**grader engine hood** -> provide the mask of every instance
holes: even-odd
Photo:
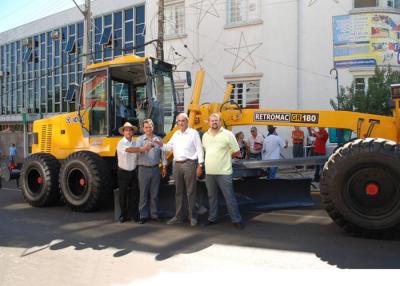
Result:
[[[59,115],[44,119],[38,120],[34,122],[33,130],[35,139],[32,148],[32,153],[49,153],[60,159],[70,155],[65,153],[65,149],[76,148],[83,148],[88,145],[88,140],[84,140],[77,112],[73,112],[71,113]]]
[[[109,156],[111,157],[115,155],[115,150],[116,142],[120,140],[120,137],[104,138],[106,137],[93,137],[85,136],[84,131],[80,122],[77,111],[65,114],[59,115],[48,118],[35,121],[33,126],[34,140],[32,147],[32,153],[47,153],[51,154],[58,159],[64,159],[74,152],[81,150],[89,150],[104,156]],[[81,112],[81,116],[85,117],[85,113]],[[81,121],[85,122],[84,117]]]

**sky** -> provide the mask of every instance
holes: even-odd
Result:
[[[72,0],[0,0],[0,33],[8,30],[22,25],[53,14],[76,6]],[[75,0],[78,5],[84,3],[84,0]]]

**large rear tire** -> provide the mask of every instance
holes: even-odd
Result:
[[[86,151],[81,151],[71,154],[63,163],[60,172],[60,178],[59,178],[62,194],[66,203],[72,210],[80,212],[88,212],[97,210],[101,207],[108,192],[111,192],[111,184],[112,182],[110,173],[105,162],[101,157],[94,153]]]
[[[26,201],[31,205],[35,207],[43,207],[58,204],[60,197],[60,192],[58,183],[58,179],[60,167],[60,163],[56,158],[49,154],[41,153],[28,156],[22,166],[19,185],[21,186],[22,193]]]
[[[393,232],[400,224],[400,146],[394,142],[382,139],[367,138],[348,143],[333,154],[325,165],[322,175],[320,186],[322,203],[332,219],[349,234],[356,236],[379,238],[392,236]]]

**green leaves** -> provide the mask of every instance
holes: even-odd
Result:
[[[390,91],[390,85],[396,83],[400,83],[400,71],[393,71],[390,66],[386,68],[384,67],[381,68],[376,66],[374,75],[368,79],[368,86],[366,91],[358,90],[355,89],[355,80],[350,87],[341,87],[339,95],[339,104],[340,110],[344,110],[381,115],[391,115],[392,113],[391,107],[392,101]],[[336,100],[330,99],[330,104],[335,110],[339,110]]]

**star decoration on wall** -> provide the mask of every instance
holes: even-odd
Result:
[[[197,25],[199,26],[207,14],[209,14],[215,17],[219,18],[219,15],[215,6],[215,5],[218,0],[204,0],[191,4],[188,6],[198,10],[199,10],[198,22]]]
[[[239,43],[237,48],[225,48],[224,50],[229,53],[235,56],[235,60],[234,63],[232,67],[232,72],[234,71],[244,62],[246,63],[255,69],[256,67],[255,63],[253,59],[252,54],[263,44],[261,43],[249,44],[248,45],[243,32],[241,32]]]
[[[168,51],[167,62],[173,63],[174,65],[178,67],[180,64],[186,60],[186,57],[177,52],[173,46],[170,46],[169,50]]]

